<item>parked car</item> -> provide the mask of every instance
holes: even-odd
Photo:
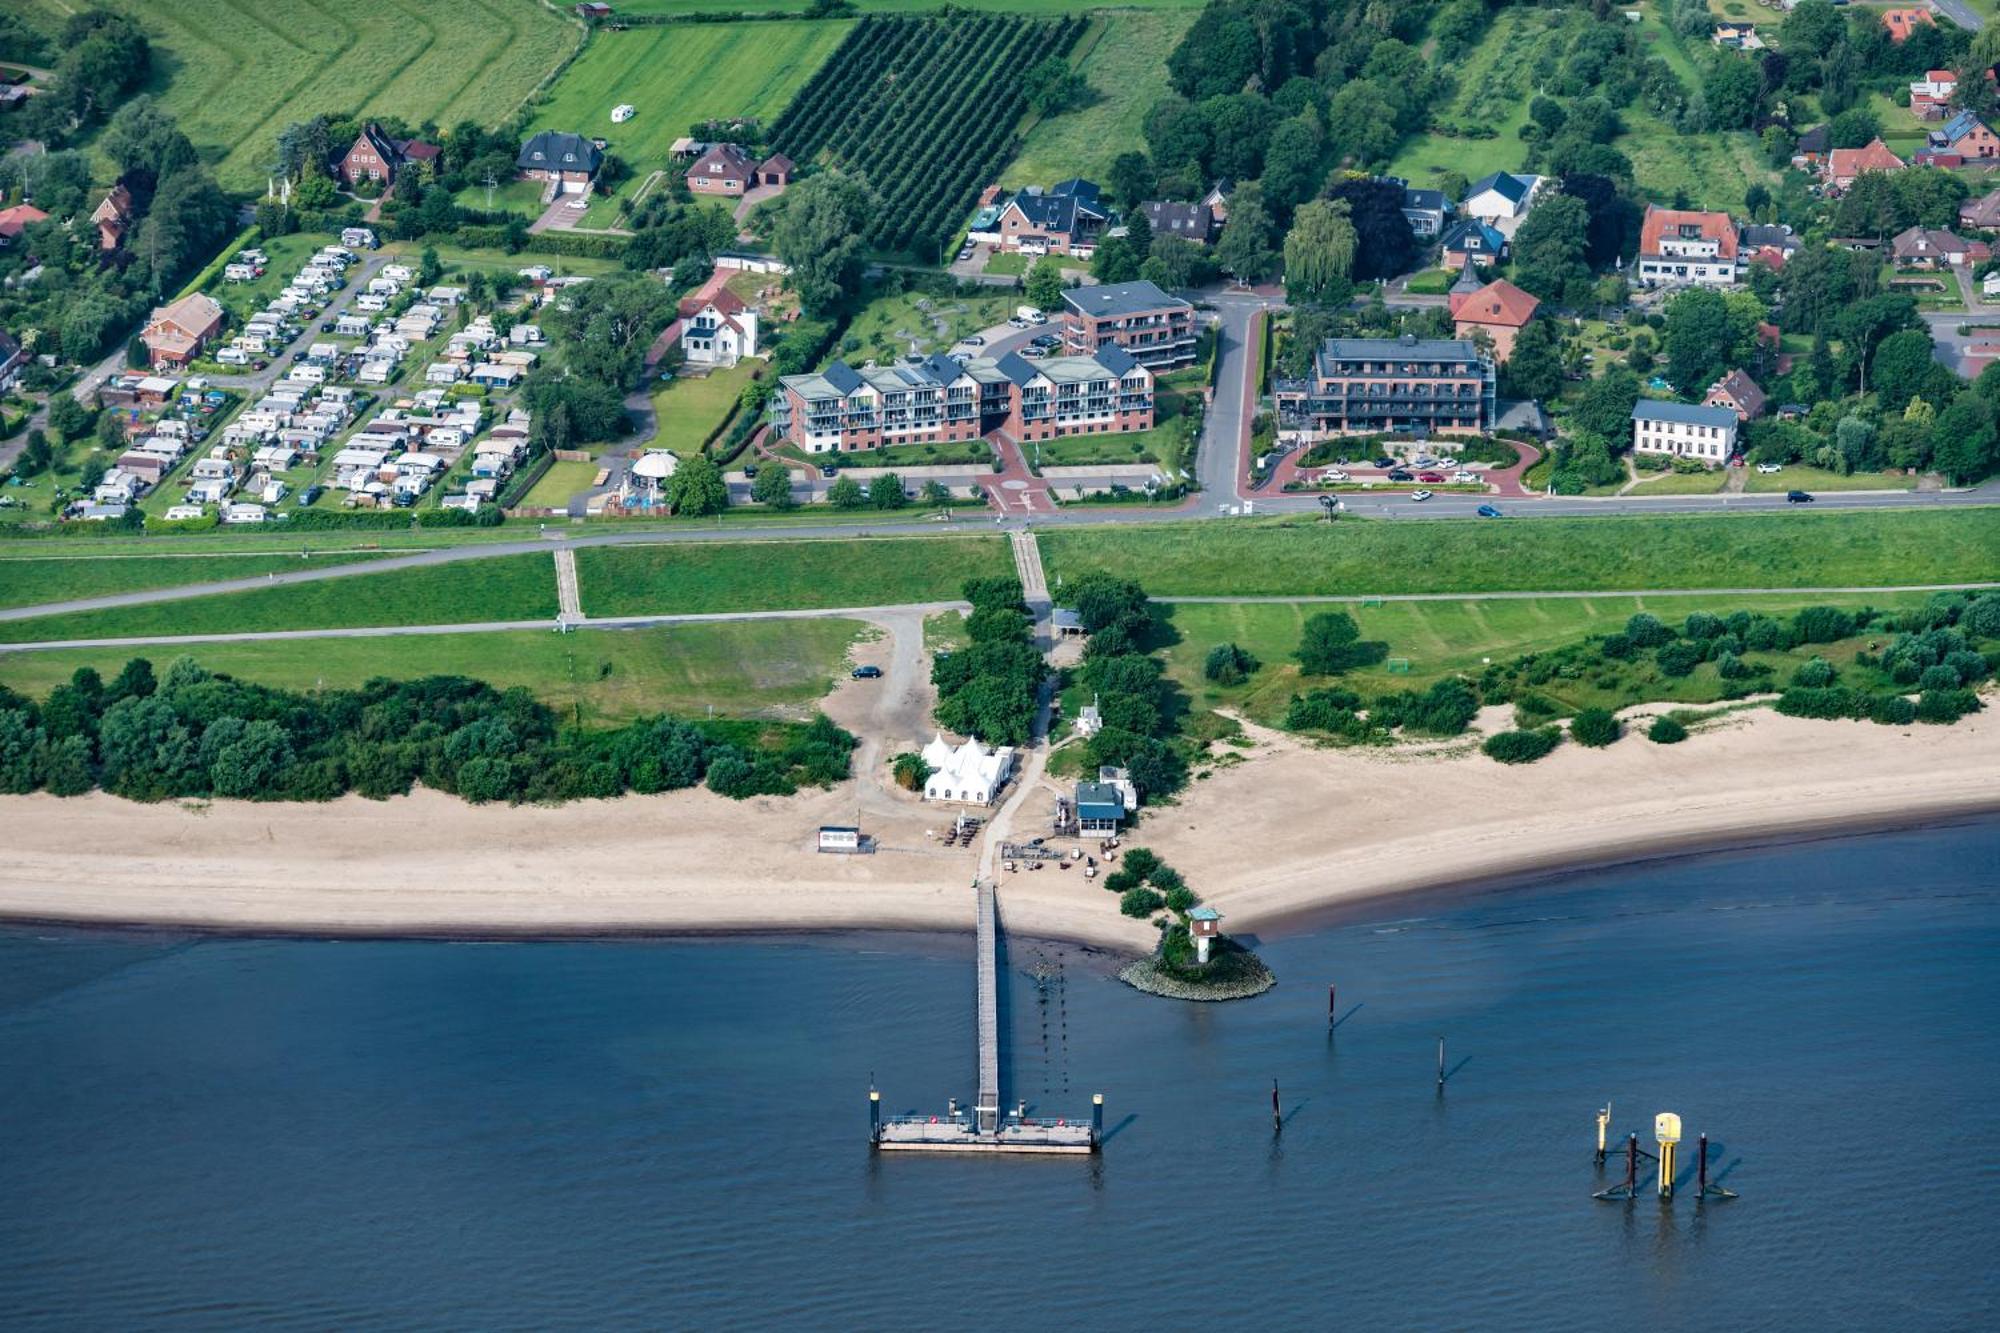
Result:
[[[838,477],[838,468],[830,464],[821,466],[820,473],[823,478],[832,479]]]
[[[1387,474],[1387,479],[1392,482],[1405,483],[1415,480],[1414,474],[1402,469],[1394,469]]]
[[[1025,329],[1030,327],[1029,322],[1017,316],[1009,319],[1007,322],[1009,326],[1018,329]]]
[[[1028,359],[1041,359],[1047,357],[1047,349],[1037,346],[1031,345],[1021,349],[1020,355]]]
[[[742,470],[746,479],[754,479],[758,474],[759,469],[755,464],[745,465]]]
[[[975,333],[962,340],[965,345],[976,347],[983,347],[986,340],[982,334]]]
[[[961,248],[957,255],[957,262],[963,262],[971,258],[973,252],[973,248],[969,243]]]
[[[1787,493],[1787,502],[1797,504],[1814,502],[1816,497],[1809,493],[1801,490],[1792,490]]]
[[[1321,474],[1320,478],[1322,482],[1345,482],[1350,480],[1350,474],[1338,468],[1330,468]]]
[[[1396,459],[1385,456],[1375,459],[1373,465],[1378,468],[1383,469],[1388,469],[1396,467]]]
[[[1453,482],[1463,484],[1476,483],[1479,479],[1477,474],[1462,469],[1453,473],[1452,478]]]
[[[1032,340],[1034,345],[1052,348],[1058,345],[1061,341],[1060,336],[1055,334],[1042,334]]]
[[[1485,504],[1478,507],[1476,512],[1479,517],[1486,518],[1499,518],[1503,517],[1502,511],[1490,504]]]
[[[1413,492],[1410,497],[1412,501],[1417,502],[1426,501],[1433,497],[1433,492],[1425,489],[1420,489]]]
[[[852,669],[851,678],[856,679],[877,679],[883,675],[881,668],[873,665],[863,665]]]
[[[1425,472],[1418,474],[1418,479],[1421,483],[1432,484],[1442,484],[1444,479],[1443,475],[1435,472]]]
[[[1782,464],[1768,463],[1757,464],[1756,471],[1760,474],[1769,475],[1776,474],[1782,471]]]
[[[295,497],[295,504],[299,507],[311,507],[323,493],[324,488],[316,483],[306,487],[297,493]]]

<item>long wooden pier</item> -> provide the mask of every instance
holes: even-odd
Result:
[[[1098,1150],[1101,1132],[1102,1095],[1095,1095],[1089,1117],[1030,1117],[1021,1103],[1012,1114],[1002,1114],[999,1007],[999,930],[996,886],[989,880],[976,883],[976,1017],[978,1089],[970,1121],[954,1099],[943,1116],[882,1116],[879,1093],[871,1089],[871,1143],[879,1149],[917,1151],[1088,1154]]]

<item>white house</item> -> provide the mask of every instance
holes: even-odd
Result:
[[[1545,178],[1538,176],[1498,171],[1471,185],[1459,209],[1460,216],[1486,222],[1510,241],[1536,202]]]
[[[1737,414],[1728,408],[1641,399],[1632,411],[1635,452],[1693,458],[1710,466],[1720,466],[1735,452],[1739,421]]]
[[[931,771],[925,786],[925,800],[983,806],[991,804],[1011,773],[1014,751],[1012,747],[989,748],[973,737],[954,749],[937,734],[921,755]]]
[[[1642,219],[1640,244],[1633,272],[1638,284],[1649,287],[1690,285],[1728,286],[1738,282],[1745,266],[1740,251],[1738,230],[1727,213],[1663,209],[1649,204]]]
[[[756,312],[727,288],[719,288],[711,298],[688,298],[681,304],[679,312],[683,321],[681,344],[689,364],[732,366],[744,357],[758,355],[758,321]]]

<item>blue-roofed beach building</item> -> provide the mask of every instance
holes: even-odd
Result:
[[[1634,452],[1694,459],[1710,466],[1722,466],[1735,452],[1740,420],[1735,412],[1723,407],[1641,399],[1632,410]]]

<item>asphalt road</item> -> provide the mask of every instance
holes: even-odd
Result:
[[[1977,32],[1984,27],[1984,19],[1962,0],[1930,0],[1931,7],[1961,28],[1969,32]]]

